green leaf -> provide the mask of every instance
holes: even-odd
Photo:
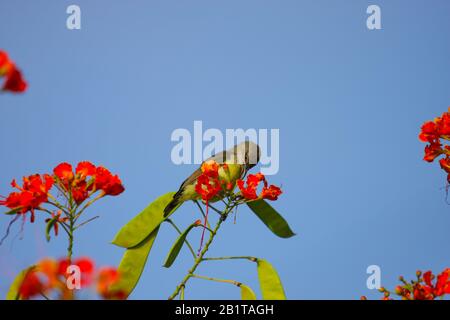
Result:
[[[120,275],[120,280],[110,288],[112,292],[123,292],[126,296],[130,295],[136,286],[141,276],[150,252],[159,231],[159,227],[157,227],[150,235],[135,247],[128,248],[125,252],[118,268],[118,271]]]
[[[50,232],[53,227],[57,221],[57,217],[56,217],[52,218],[52,219],[48,221],[46,228],[46,239],[48,243],[50,240]]]
[[[13,215],[17,213],[22,209],[20,208],[17,208],[13,209],[4,213],[6,215]]]
[[[193,223],[181,234],[179,236],[170,250],[167,256],[163,266],[167,268],[169,268],[173,263],[177,257],[185,241],[188,234],[192,229],[193,228],[197,226],[197,224]]]
[[[254,292],[251,288],[243,284],[240,285],[241,291],[241,299],[244,300],[257,300],[256,294]]]
[[[149,206],[123,226],[116,235],[112,243],[118,246],[126,248],[131,248],[137,246],[165,220],[164,213],[164,209],[173,198],[174,193],[170,192],[158,198],[153,202]],[[177,207],[167,216],[169,217],[178,207]]]
[[[263,200],[257,200],[255,201],[247,202],[248,206],[274,234],[280,237],[285,238],[289,238],[295,235],[284,218],[271,206],[267,202]]]
[[[270,263],[263,259],[257,259],[257,266],[258,276],[262,294],[263,300],[286,300],[286,298],[282,284],[280,279],[275,269]]]
[[[19,291],[22,284],[27,274],[35,268],[35,266],[33,265],[21,271],[16,277],[10,287],[8,291],[6,296],[6,300],[21,300],[20,293]]]

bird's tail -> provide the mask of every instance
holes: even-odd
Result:
[[[171,202],[165,207],[164,212],[164,217],[167,217],[181,202],[178,196],[176,195],[175,195]]]

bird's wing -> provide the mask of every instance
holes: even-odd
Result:
[[[218,163],[223,163],[227,160],[229,152],[226,151],[222,151],[205,160],[205,162],[210,160],[214,160],[215,161]]]
[[[175,195],[174,197],[178,196],[176,195],[181,195],[186,186],[190,185],[196,182],[197,178],[202,174],[201,168],[199,168],[191,174],[181,185],[178,191]]]
[[[174,197],[180,196],[185,188],[187,186],[195,183],[200,175],[202,174],[201,167],[201,165],[197,170],[192,173],[181,185],[178,191],[175,195]],[[213,160],[219,163],[224,163],[227,159],[228,155],[227,151],[222,151],[205,160],[204,162],[208,161],[209,160]]]

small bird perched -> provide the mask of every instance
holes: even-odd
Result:
[[[213,160],[219,164],[227,164],[227,170],[224,170],[221,166],[218,172],[219,176],[219,181],[235,186],[237,180],[241,178],[260,161],[260,147],[256,144],[250,141],[245,141],[225,151],[223,151],[207,159],[203,163]],[[168,204],[164,210],[164,217],[168,216],[172,210],[182,203],[189,200],[198,200],[202,197],[196,192],[195,187],[198,177],[202,174],[201,165],[197,170],[188,177],[181,185],[177,193],[173,196],[173,200]],[[215,197],[211,202],[217,201],[223,198],[224,194],[222,193]]]

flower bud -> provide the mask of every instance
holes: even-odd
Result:
[[[402,287],[400,286],[396,286],[395,291],[396,294],[400,296],[402,296],[404,293],[404,291]]]

